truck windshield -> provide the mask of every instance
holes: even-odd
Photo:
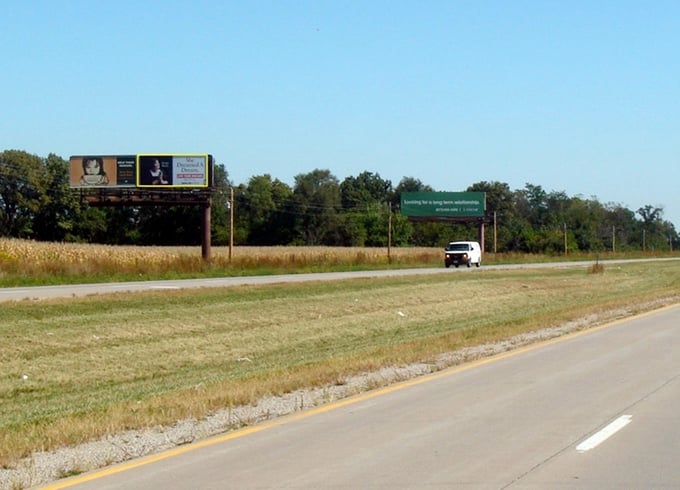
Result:
[[[469,251],[469,245],[467,244],[457,244],[454,243],[447,245],[446,250],[449,251]]]

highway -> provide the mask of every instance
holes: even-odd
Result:
[[[413,489],[680,488],[680,305],[668,308],[429,375],[351,398],[155,455],[61,481],[47,488],[104,489]]]
[[[322,281],[347,279],[431,274],[456,273],[489,270],[506,270],[526,268],[587,267],[592,265],[593,261],[577,261],[573,262],[560,262],[485,266],[469,269],[465,267],[445,269],[442,262],[442,268],[402,269],[369,271],[335,272],[233,277],[198,279],[181,279],[173,280],[80,284],[27,287],[0,288],[0,302],[6,301],[31,299],[36,300],[54,298],[77,297],[111,293],[210,287],[233,287],[243,285],[259,285],[315,281]],[[629,259],[601,261],[604,265],[634,262],[680,260],[680,258],[670,258],[668,259]]]

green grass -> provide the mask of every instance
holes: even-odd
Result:
[[[183,418],[204,416],[217,409],[251,403],[262,396],[341,381],[344,377],[386,366],[433,360],[437,355],[467,346],[501,339],[597,313],[625,308],[630,313],[647,308],[661,297],[666,304],[680,300],[680,261],[609,266],[595,273],[589,268],[495,271],[482,269],[471,273],[213,289],[135,293],[54,300],[2,303],[0,358],[0,464],[8,465],[34,451],[75,444],[123,430],[170,423]]]

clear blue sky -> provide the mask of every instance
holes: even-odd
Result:
[[[7,0],[0,3],[0,150],[17,149],[43,156],[49,155],[211,152],[237,185],[265,172],[291,185],[296,175],[328,168],[339,180],[370,170],[397,185],[404,176],[415,177],[439,191],[460,191],[481,180],[506,182],[514,191],[530,183],[554,191],[623,205],[634,211],[647,204],[664,207],[664,217],[680,229],[680,1],[656,1],[520,1],[278,0],[111,1]]]

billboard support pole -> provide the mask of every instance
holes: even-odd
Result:
[[[480,245],[481,249],[481,251],[484,255],[485,251],[485,247],[484,243],[485,237],[485,226],[484,221],[480,221],[479,228],[479,232],[478,241]]]
[[[494,254],[498,253],[497,252],[497,213],[495,210],[493,214],[494,236]]]
[[[203,218],[202,221],[202,257],[205,262],[210,261],[211,253],[211,200],[209,197],[202,207]]]

